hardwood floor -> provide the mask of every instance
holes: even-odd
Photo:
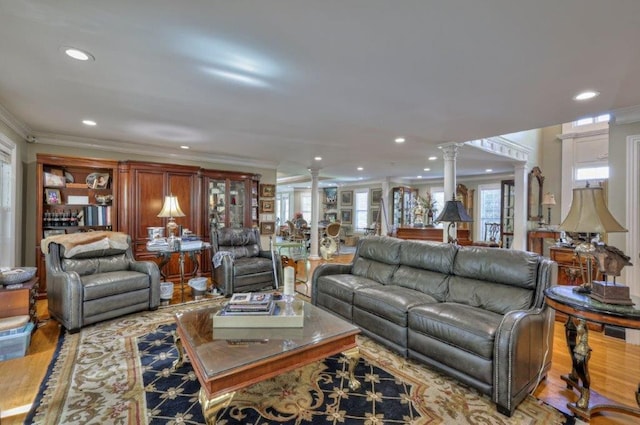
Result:
[[[28,355],[22,358],[0,362],[0,410],[2,417],[0,421],[1,425],[22,424],[26,414],[19,411],[28,411],[51,360],[59,334],[59,327],[54,320],[48,320],[33,333]],[[596,332],[589,332],[592,353],[589,365],[592,388],[604,396],[630,406],[637,406],[634,395],[640,381],[640,346],[630,345],[621,340]],[[566,402],[577,400],[577,393],[568,389],[559,376],[570,371],[571,363],[564,337],[564,323],[554,322],[554,343],[552,355],[552,368],[547,377],[534,392],[535,396],[561,410],[566,411]],[[640,423],[640,418],[614,413],[607,413],[593,418],[590,423],[594,425],[628,425]],[[48,319],[46,300],[38,301],[38,317],[44,320]],[[333,262],[345,263],[351,261],[351,254],[334,257]],[[298,285],[297,289],[302,292],[311,292],[309,286]],[[324,260],[312,261],[311,271]],[[298,272],[304,274],[302,267]]]

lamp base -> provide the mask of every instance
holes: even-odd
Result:
[[[623,305],[633,305],[633,302],[630,297],[629,287],[624,285],[613,282],[593,281],[592,284],[592,290],[589,296],[594,299],[603,303]]]

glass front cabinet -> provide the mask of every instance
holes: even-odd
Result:
[[[258,218],[258,186],[260,175],[252,174],[215,173],[208,171],[204,171],[207,200],[206,201],[209,225],[219,228],[228,227],[234,228],[257,227],[259,223]]]
[[[392,191],[393,206],[392,211],[392,224],[394,228],[404,226],[411,225],[413,222],[413,217],[412,210],[419,190],[408,187],[394,187]]]
[[[502,246],[504,248],[511,248],[513,240],[514,222],[514,213],[515,187],[514,180],[503,180],[501,183],[501,224]]]

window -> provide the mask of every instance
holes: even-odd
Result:
[[[355,191],[355,208],[354,225],[356,229],[364,229],[369,227],[369,223],[368,214],[369,210],[368,205],[369,201],[368,196],[368,190],[363,191]]]
[[[433,201],[435,201],[434,220],[435,220],[442,211],[445,205],[444,190],[443,188],[435,188],[431,190],[431,196]],[[442,223],[434,223],[434,225],[438,227],[442,227]]]
[[[311,224],[312,218],[312,213],[311,206],[312,200],[310,192],[306,192],[301,194],[301,208],[300,212],[302,212],[304,218],[308,224]]]
[[[575,181],[593,180],[599,180],[608,179],[609,175],[609,166],[595,166],[593,167],[586,167],[576,168]]]
[[[13,152],[14,143],[5,143],[1,133],[0,136],[0,250],[3,254],[0,258],[0,266],[14,266],[16,261],[15,252],[15,213],[14,209],[15,197],[14,188],[16,184],[15,178],[16,174]]]
[[[479,234],[477,235],[479,240],[487,240],[489,236],[485,235],[486,223],[500,223],[501,217],[501,192],[499,184],[493,185],[478,185],[480,203],[479,208],[479,215],[480,217],[478,230]]]
[[[284,225],[288,219],[290,220],[290,193],[277,193],[276,198],[276,216],[279,220],[279,225]]]
[[[575,127],[593,124],[596,123],[604,123],[609,122],[610,118],[610,114],[604,114],[594,117],[588,117],[580,119],[574,122],[573,123],[574,128]]]

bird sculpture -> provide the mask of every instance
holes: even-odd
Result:
[[[598,268],[603,277],[604,281],[607,282],[607,276],[613,276],[613,283],[615,283],[616,276],[620,276],[622,269],[626,266],[631,266],[630,257],[625,255],[622,251],[615,247],[607,245],[603,243],[597,243],[593,254],[598,264]]]

